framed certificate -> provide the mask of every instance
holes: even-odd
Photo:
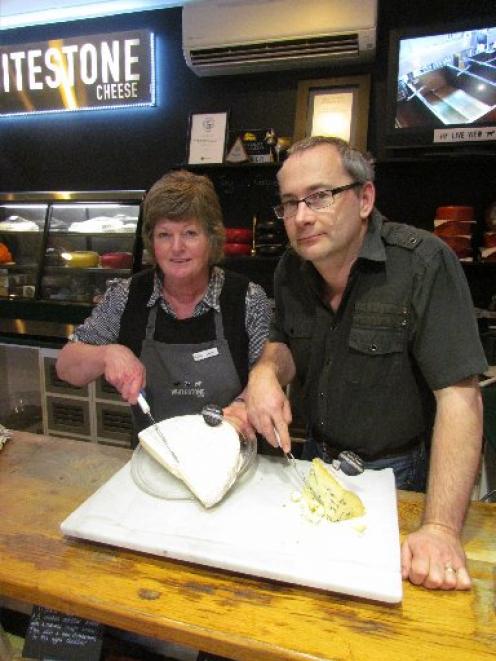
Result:
[[[211,113],[194,113],[190,114],[187,164],[196,164],[223,163],[228,125],[228,111],[223,112]]]
[[[370,75],[303,81],[298,82],[297,102],[294,137],[295,140],[316,135],[329,136],[337,136],[349,142],[354,147],[365,151],[367,145],[367,138],[370,86]]]

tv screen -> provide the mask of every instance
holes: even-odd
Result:
[[[388,99],[388,122],[385,144],[386,149],[422,149],[429,152],[448,149],[457,150],[468,146],[496,150],[496,20],[480,25],[466,24],[462,27],[433,31],[413,29],[393,31],[390,36]]]

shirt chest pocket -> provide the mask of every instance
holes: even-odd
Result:
[[[405,353],[405,345],[406,341],[404,331],[393,328],[368,328],[352,327],[349,336],[345,375],[346,381],[359,385],[385,384],[389,387],[400,379]]]

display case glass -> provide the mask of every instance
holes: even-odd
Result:
[[[39,265],[41,260],[45,227],[49,205],[45,203],[13,203],[7,202],[0,205],[0,298],[33,298],[35,294]]]
[[[47,238],[42,266],[40,290],[40,298],[44,300],[95,303],[99,301],[110,281],[115,278],[129,277],[132,273],[139,212],[139,203],[86,202],[75,201],[70,203],[57,201],[50,206],[48,217]]]

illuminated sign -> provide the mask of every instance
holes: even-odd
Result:
[[[68,38],[30,44],[0,46],[0,116],[46,112],[74,111],[84,109],[103,109],[155,104],[154,54],[153,33],[146,30],[136,30],[110,34]]]

